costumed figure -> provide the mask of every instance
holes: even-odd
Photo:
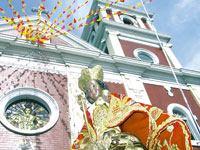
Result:
[[[85,93],[85,97],[79,95],[79,103],[83,111],[85,123],[79,135],[73,144],[71,149],[88,150],[142,150],[146,149],[153,150],[188,150],[192,149],[191,142],[191,136],[189,131],[185,123],[180,119],[166,113],[162,110],[156,107],[136,102],[133,99],[123,95],[117,94],[110,94],[106,84],[103,83],[103,72],[102,67],[98,65],[90,69],[83,69],[81,75],[79,79],[79,88]],[[86,100],[92,105],[86,109],[86,105],[85,104]]]

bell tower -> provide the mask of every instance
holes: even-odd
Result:
[[[136,9],[136,7],[131,8],[118,3],[116,4],[111,3],[109,6],[108,2],[103,0],[98,0],[93,2],[90,12],[99,12],[95,13],[88,18],[87,22],[90,22],[90,24],[86,26],[83,31],[82,38],[83,39],[99,49],[104,52],[110,55],[116,55],[125,57],[129,57],[138,59],[142,61],[152,62],[153,64],[157,64],[169,66],[164,54],[155,34],[155,28],[152,24],[153,18],[153,13],[149,12],[146,15],[146,12],[140,9]],[[177,68],[181,68],[180,64],[174,55],[171,50],[172,44],[169,43],[170,39],[171,39],[170,35],[158,32],[158,36],[162,44],[173,67]]]

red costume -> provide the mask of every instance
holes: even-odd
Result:
[[[189,131],[186,125],[182,120],[163,112],[164,111],[159,108],[144,104],[135,102],[130,98],[120,95],[116,94],[112,94],[111,97],[109,106],[107,112],[108,115],[104,117],[103,123],[104,127],[108,129],[116,127],[120,127],[121,132],[130,133],[135,135],[141,140],[142,144],[150,150],[167,150],[171,149],[180,150],[188,150],[192,149],[191,142],[191,136]],[[88,130],[84,124],[81,132],[76,140],[72,146],[72,149],[80,149],[88,144],[89,140],[88,135]],[[87,110],[87,118],[89,126],[90,133],[94,141],[98,139],[98,136],[95,130],[93,123],[92,117]]]

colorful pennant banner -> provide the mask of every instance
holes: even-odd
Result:
[[[37,13],[38,19],[36,23],[31,25],[32,21],[28,18],[27,12],[26,14],[25,8],[27,5],[24,0],[21,0],[22,10],[22,11],[25,15],[26,22],[29,24],[25,26],[24,21],[19,14],[14,8],[12,4],[12,0],[8,0],[8,4],[14,14],[18,20],[19,21],[15,21],[15,17],[9,18],[4,10],[0,6],[0,12],[6,16],[0,16],[3,19],[22,35],[27,38],[26,39],[26,40],[30,40],[34,42],[43,43],[48,40],[52,38],[57,37],[61,35],[67,35],[67,33],[75,29],[80,28],[100,21],[103,19],[112,17],[111,16],[111,14],[107,14],[107,16],[96,19],[95,18],[90,22],[87,21],[85,24],[81,23],[74,27],[72,26],[79,22],[84,20],[90,17],[91,15],[99,13],[100,11],[104,11],[108,8],[115,4],[119,3],[119,0],[110,3],[106,2],[106,6],[103,8],[97,10],[93,10],[86,15],[86,16],[78,18],[72,18],[72,22],[66,24],[65,22],[68,18],[72,16],[88,3],[89,3],[89,0],[78,6],[74,9],[72,11],[72,5],[76,4],[76,0],[73,0],[73,2],[69,4],[70,5],[61,12],[63,13],[60,13],[59,17],[55,18],[52,24],[51,25],[47,25],[50,19],[56,12],[59,6],[63,5],[61,1],[62,0],[57,0],[56,4],[51,12],[46,14],[48,20],[44,20],[44,24],[40,30],[41,18],[41,12],[45,10],[45,7],[44,7],[42,2],[45,2],[45,0],[41,0],[41,2]],[[143,5],[140,3],[138,3],[134,6],[129,6],[129,9],[113,13],[112,15],[118,15],[127,13],[130,9],[136,9],[136,7],[140,7]],[[147,0],[147,1],[142,4],[147,4],[151,2],[153,0]],[[120,0],[120,2],[124,2],[124,0]]]

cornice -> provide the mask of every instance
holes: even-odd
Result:
[[[136,27],[112,21],[103,19],[103,21],[105,28],[108,32],[118,31],[119,32],[119,36],[125,37],[138,40],[147,41],[145,42],[149,41],[151,43],[158,43],[158,41],[154,32],[154,31],[149,30]],[[163,42],[168,43],[170,41],[171,37],[170,35],[158,32],[158,35],[162,43]]]
[[[0,36],[1,45],[9,45],[9,47],[5,47],[4,49],[0,49],[0,52],[2,52],[2,57],[6,56],[7,57],[26,59],[24,56],[32,51],[36,50],[40,50],[45,55],[48,57],[50,62],[54,63],[58,63],[61,65],[69,64],[74,65],[89,66],[90,67],[99,64],[107,71],[120,74],[122,73],[136,75],[140,76],[145,79],[153,79],[163,81],[175,82],[171,69],[167,66],[158,65],[136,59],[136,58],[125,57],[106,54],[100,51],[95,51],[91,49],[77,48],[77,47],[57,45],[45,44],[41,47],[35,46],[29,43],[25,43],[25,40],[15,40],[15,38],[7,38],[7,40],[3,40],[4,36]],[[200,85],[200,72],[190,70],[181,68],[183,69],[174,69],[174,73],[175,72],[181,84],[191,84]],[[34,57],[31,61],[34,61]]]
[[[116,4],[112,4],[114,5],[110,6],[110,8],[113,8],[120,11],[125,10],[130,10],[126,13],[129,14],[133,14],[141,16],[147,17],[146,13],[144,13],[146,12],[140,9],[130,9],[129,6],[124,5],[119,3]],[[99,0],[97,1],[99,5],[107,6],[106,5],[106,4],[108,1],[103,0]],[[155,13],[149,12],[148,13],[149,17],[152,18],[154,14]]]

